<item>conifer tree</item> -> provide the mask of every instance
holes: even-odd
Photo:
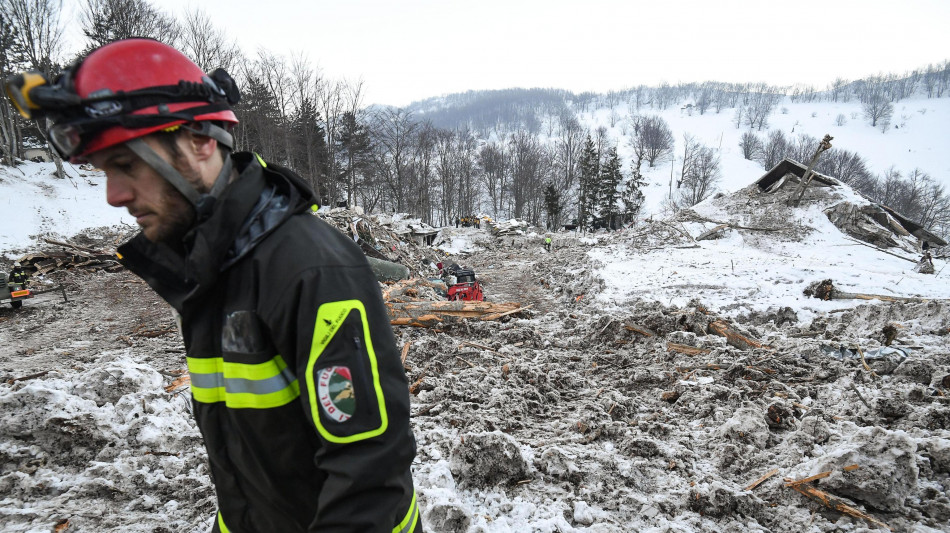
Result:
[[[598,184],[598,211],[605,227],[609,229],[615,229],[619,227],[621,222],[620,217],[621,213],[620,198],[620,186],[623,179],[620,161],[616,147],[609,147],[605,155],[603,165],[600,170]]]
[[[355,205],[356,200],[355,195],[361,184],[359,179],[370,170],[372,163],[372,145],[369,132],[366,126],[360,122],[352,112],[345,112],[341,120],[340,130],[338,136],[335,140],[337,147],[336,152],[341,161],[339,165],[341,174],[339,178],[347,190],[347,202],[350,206]]]
[[[545,208],[548,214],[546,228],[549,230],[556,230],[560,225],[560,217],[562,209],[560,192],[553,184],[549,183],[544,187],[544,200]]]
[[[623,186],[620,199],[623,207],[622,221],[625,223],[631,221],[635,221],[641,210],[645,199],[642,190],[646,183],[638,169],[634,169],[633,173]]]
[[[588,134],[579,159],[580,179],[580,193],[578,211],[578,226],[585,230],[592,229],[593,222],[596,212],[599,188],[597,184],[599,180],[599,154],[590,135]]]

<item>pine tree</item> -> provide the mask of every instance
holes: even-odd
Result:
[[[622,188],[621,201],[623,208],[622,217],[623,223],[630,221],[635,221],[641,210],[645,199],[642,190],[646,183],[638,169],[634,169],[633,173]]]
[[[580,193],[578,211],[578,226],[585,230],[592,229],[597,207],[599,188],[597,184],[599,180],[599,154],[590,135],[588,135],[579,159],[580,179]]]
[[[548,230],[556,230],[560,223],[560,217],[562,209],[560,193],[554,185],[549,182],[544,189],[544,198],[545,208],[548,214],[547,222],[546,226]]]
[[[604,163],[600,170],[600,176],[598,184],[598,209],[604,226],[610,229],[617,229],[621,224],[620,188],[623,178],[620,161],[616,147],[611,147],[606,151]]]
[[[341,169],[340,179],[347,191],[347,203],[351,206],[356,203],[355,195],[360,183],[360,179],[367,171],[371,165],[372,145],[369,133],[366,126],[358,121],[355,115],[351,112],[345,112],[341,120],[340,129],[336,140],[336,152],[341,163],[337,166]]]

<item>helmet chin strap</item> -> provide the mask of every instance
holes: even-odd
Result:
[[[203,220],[209,215],[216,199],[226,187],[230,177],[232,166],[232,159],[226,156],[220,172],[208,193],[202,194],[176,169],[167,161],[156,153],[141,137],[125,142],[126,146],[184,196],[195,209],[199,220]],[[232,136],[222,128],[204,121],[199,128],[183,127],[197,134],[213,138],[230,151],[233,143]]]

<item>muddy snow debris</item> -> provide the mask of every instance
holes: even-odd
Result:
[[[442,260],[446,249],[458,250],[479,276],[489,302],[516,301],[532,309],[497,321],[461,320],[430,329],[396,327],[397,345],[405,347],[413,429],[419,446],[414,475],[426,530],[469,532],[575,531],[581,532],[676,531],[861,531],[873,526],[865,519],[830,509],[787,488],[782,480],[832,472],[808,485],[899,531],[948,531],[950,477],[950,311],[947,302],[821,300],[802,296],[806,284],[830,278],[848,292],[948,298],[950,290],[915,272],[910,263],[842,239],[823,211],[810,205],[795,210],[751,194],[754,210],[727,196],[696,208],[697,217],[732,225],[722,238],[695,243],[690,239],[715,226],[696,217],[651,221],[613,234],[556,232],[550,253],[530,234],[495,237],[485,228],[443,228],[441,251],[394,237],[360,214],[340,214],[352,236],[354,215],[367,223],[375,241],[356,223],[355,235],[388,260],[408,260],[421,280],[435,273],[424,261]],[[188,385],[172,386],[184,366],[181,342],[176,334],[142,335],[176,328],[167,306],[129,273],[78,270],[45,273],[44,281],[64,285],[71,300],[37,297],[18,311],[0,311],[0,521],[9,532],[49,531],[66,519],[75,531],[150,533],[205,533],[216,506],[202,445],[191,418]],[[393,299],[438,301],[437,288],[422,282],[394,287]],[[718,328],[761,344],[730,342]],[[748,484],[774,468],[779,471],[748,492]]]

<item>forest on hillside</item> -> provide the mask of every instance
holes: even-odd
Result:
[[[481,213],[502,218],[521,218],[553,229],[569,222],[585,227],[619,227],[635,220],[643,204],[641,168],[666,160],[677,150],[677,196],[668,205],[672,210],[691,206],[713,194],[721,170],[718,151],[688,136],[678,146],[659,112],[676,106],[695,114],[729,112],[737,128],[746,128],[740,147],[744,157],[769,168],[786,156],[806,162],[818,147],[818,139],[769,130],[768,121],[782,102],[859,101],[865,122],[886,131],[894,118],[894,104],[910,97],[950,98],[950,60],[902,74],[881,74],[858,80],[837,79],[824,87],[709,82],[637,87],[600,94],[550,89],[514,89],[470,92],[428,99],[403,108],[368,106],[362,83],[327,78],[302,53],[287,57],[262,49],[249,55],[205,12],[194,6],[180,20],[147,0],[78,0],[84,43],[82,49],[67,49],[60,0],[0,0],[0,73],[4,77],[23,70],[38,70],[51,79],[89,50],[114,40],[133,36],[154,38],[179,48],[207,72],[224,67],[238,82],[243,97],[235,109],[241,121],[234,131],[238,150],[255,150],[266,159],[295,170],[311,184],[325,205],[359,205],[371,212],[405,212],[434,225],[446,225],[460,217]],[[817,171],[841,179],[873,200],[893,206],[907,216],[946,235],[950,229],[950,194],[924,170],[890,170],[878,176],[870,172],[860,154],[835,148],[823,155]],[[46,145],[42,126],[19,117],[7,104],[0,107],[0,164],[11,165],[24,158],[26,148]],[[577,115],[606,107],[611,126],[622,121],[631,132],[627,139],[610,139],[605,128],[584,128]],[[617,142],[628,143],[634,160],[619,161]],[[62,177],[63,163],[48,149]],[[615,110],[621,102],[630,113]]]

